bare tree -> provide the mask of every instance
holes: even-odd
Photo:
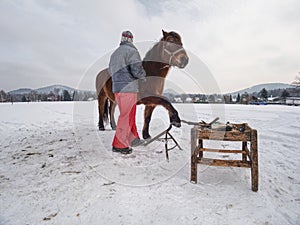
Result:
[[[4,102],[6,99],[5,100],[6,94],[2,89],[0,92],[0,98],[1,102]]]
[[[295,79],[292,83],[294,86],[295,84],[297,88],[300,87],[300,71],[299,73],[298,71],[299,75],[296,76]]]

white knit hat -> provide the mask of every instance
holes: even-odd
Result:
[[[125,31],[123,32],[122,33],[121,42],[133,42],[133,36],[131,32],[129,31]]]

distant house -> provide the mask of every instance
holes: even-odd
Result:
[[[232,102],[235,102],[233,103],[237,102],[237,96],[232,96]]]
[[[191,100],[195,103],[200,103],[201,101],[199,97],[196,97]]]
[[[58,101],[58,97],[54,95],[51,95],[47,97],[47,101]]]
[[[267,100],[270,102],[276,102],[280,100],[280,97],[276,96],[277,97],[270,96],[272,97],[268,97]]]
[[[183,102],[181,98],[182,97],[174,97],[174,102],[177,103],[183,103]]]
[[[300,105],[300,97],[287,97],[285,103],[287,105],[296,105],[296,106]]]
[[[218,103],[222,103],[223,102],[222,98],[217,97],[216,99],[215,97],[215,102]]]
[[[270,96],[272,97],[268,97],[267,101],[268,99],[268,104],[285,104],[285,102],[283,98],[278,96],[274,97]]]
[[[192,101],[194,100],[190,97],[187,97],[185,101],[185,102],[190,103],[194,102]]]

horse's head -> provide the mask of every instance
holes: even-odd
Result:
[[[172,66],[176,66],[180,68],[184,68],[188,63],[189,58],[188,57],[186,52],[183,46],[181,38],[179,34],[173,31],[169,32],[166,32],[162,29],[163,37],[161,40],[163,46],[163,50],[162,54],[163,60]]]

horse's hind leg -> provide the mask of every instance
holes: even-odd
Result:
[[[98,98],[98,106],[99,116],[99,120],[98,124],[99,130],[103,130],[101,131],[105,130],[104,123],[104,114],[105,106],[106,98],[102,96],[99,95]]]
[[[109,111],[110,117],[110,124],[112,129],[115,130],[116,130],[116,125],[114,115],[115,109],[116,107],[116,103],[111,100],[110,101]]]
[[[151,138],[150,134],[149,133],[149,124],[151,120],[151,118],[153,111],[154,110],[156,106],[154,105],[146,105],[144,113],[144,124],[142,132],[143,136],[143,139],[147,139]]]

